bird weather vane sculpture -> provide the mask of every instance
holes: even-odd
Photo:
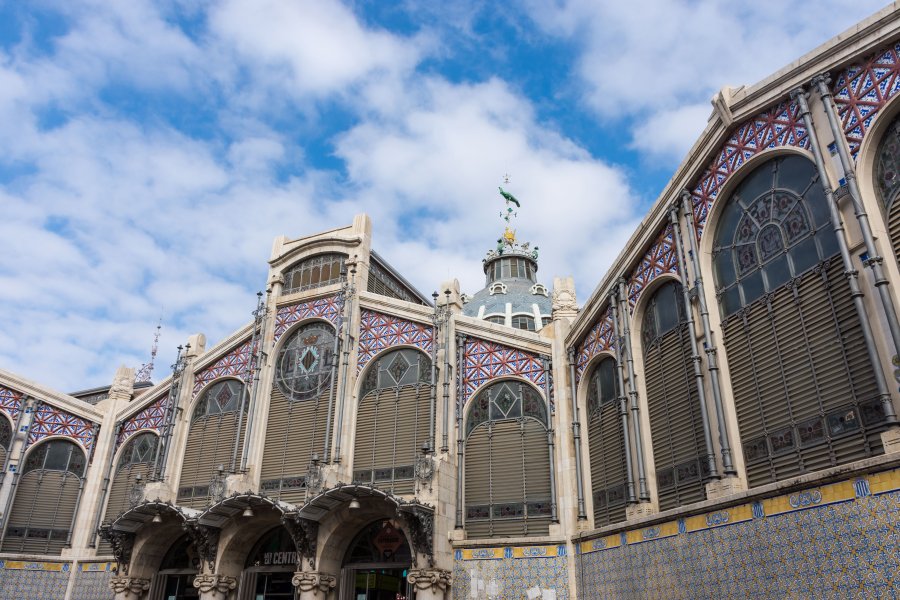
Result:
[[[506,210],[500,213],[501,218],[506,222],[504,233],[497,241],[497,253],[502,255],[507,247],[513,247],[516,243],[516,232],[510,225],[512,219],[518,215],[516,209],[521,208],[521,203],[514,195],[505,191],[501,185],[498,189],[505,202]],[[533,258],[537,258],[538,247],[535,246],[532,252]],[[504,184],[509,184],[509,175],[504,175]],[[521,246],[523,250],[527,251],[529,246],[527,243]],[[514,209],[512,205],[516,205]]]

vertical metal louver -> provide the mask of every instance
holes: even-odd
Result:
[[[230,468],[241,406],[241,395],[247,393],[243,382],[233,379],[224,379],[207,386],[193,411],[179,480],[177,498],[179,504],[196,508],[206,506],[211,500],[210,485],[218,474],[220,465],[225,472]],[[237,442],[239,449],[243,443],[247,419],[243,418],[241,427],[242,431]]]
[[[54,439],[40,444],[31,450],[26,459],[15,493],[15,497],[6,522],[6,530],[2,551],[57,555],[70,544],[71,528],[79,498],[82,482],[86,469],[85,453],[75,444],[64,440]]]
[[[589,454],[594,512],[595,527],[624,520],[627,500],[627,480],[625,450],[625,443],[618,403],[619,392],[614,358],[605,358],[593,370],[588,381],[587,404],[589,419],[588,426]]]
[[[136,488],[146,484],[149,475],[152,468],[159,438],[155,433],[145,432],[134,435],[126,443],[121,453],[117,464],[112,473],[107,503],[102,522],[107,523],[112,521],[123,512],[132,507],[135,498]],[[98,555],[108,555],[112,553],[112,548],[108,541],[102,539],[98,546]]]
[[[428,356],[417,350],[401,349],[386,354],[369,366],[360,391],[361,399],[356,421],[356,435],[353,464],[353,482],[370,484],[397,494],[412,494],[414,490],[415,462],[425,443],[429,444],[431,410],[430,403],[430,376],[431,362]]]
[[[800,156],[776,158],[754,169],[737,187],[724,206],[714,242],[716,288],[724,318],[722,325],[749,484],[754,486],[882,453],[880,438],[884,417],[856,310],[843,271],[823,189],[814,165]]]
[[[325,322],[312,322],[292,332],[278,353],[266,427],[266,440],[261,467],[261,491],[267,495],[293,503],[302,503],[307,495],[306,480],[313,454],[324,457],[326,445],[325,434],[329,415],[333,382],[331,376],[334,359],[334,330]]]
[[[642,326],[644,373],[660,511],[705,499],[705,482],[709,475],[707,464],[700,401],[691,361],[691,349],[681,284],[671,281],[662,285],[654,294],[647,305]]]
[[[523,382],[501,381],[486,388],[473,399],[466,418],[465,469],[465,526],[469,538],[544,535],[548,533],[552,515],[551,506],[550,461],[547,429],[548,417],[545,403],[537,393]]]

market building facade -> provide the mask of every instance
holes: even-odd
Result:
[[[433,297],[421,294],[373,250],[370,218],[360,214],[346,227],[297,239],[276,238],[253,321],[209,349],[201,333],[186,341],[170,376],[153,386],[123,366],[109,388],[68,395],[0,371],[0,511],[0,598],[234,599],[321,598],[568,598],[821,596],[894,591],[899,587],[900,465],[900,200],[900,8],[892,5],[754,86],[718,92],[707,127],[632,237],[580,309],[571,278],[540,279],[537,249],[508,229],[484,259],[485,288],[468,297],[455,281],[442,282]]]

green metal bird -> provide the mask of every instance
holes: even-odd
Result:
[[[504,197],[507,202],[511,202],[515,204],[519,208],[521,207],[520,202],[511,194],[505,191],[504,191],[502,187],[498,187],[500,194]]]

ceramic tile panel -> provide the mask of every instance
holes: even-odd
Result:
[[[576,349],[576,383],[580,381],[589,362],[602,351],[614,351],[616,342],[611,308],[606,310],[579,344]]]
[[[78,563],[77,568],[73,574],[75,578],[72,595],[72,600],[109,600],[113,595],[109,587],[110,578],[114,576],[115,563],[103,562],[101,563]]]
[[[71,569],[70,563],[48,562],[24,561],[0,559],[0,600],[43,600],[60,599],[65,596]],[[105,598],[112,597],[110,592]]]
[[[193,392],[193,398],[210,382],[223,376],[232,376],[244,380],[249,377],[252,356],[251,347],[251,340],[246,340],[211,365],[206,367],[201,371],[195,374]]]
[[[337,296],[331,296],[291,305],[279,307],[276,314],[275,320],[274,341],[277,342],[287,329],[295,323],[310,318],[321,318],[327,320],[337,327],[343,305]]]
[[[144,430],[150,430],[160,434],[164,421],[166,408],[169,404],[169,398],[168,393],[160,397],[124,422],[116,441],[116,449],[134,434]]]
[[[29,447],[47,437],[52,436],[64,436],[78,441],[83,444],[90,454],[93,449],[95,432],[93,422],[75,415],[46,403],[41,402],[36,409],[29,431],[27,443]]]
[[[453,599],[458,600],[467,600],[471,598],[494,598],[498,599],[517,598],[555,598],[560,600],[569,599],[568,578],[567,547],[563,546],[535,546],[461,549],[456,551],[453,576]]]
[[[533,383],[544,393],[545,376],[541,358],[536,354],[478,338],[468,337],[464,343],[462,376],[463,392],[460,402],[463,407],[474,391],[483,384],[495,379],[506,376],[515,376],[525,378]],[[554,408],[551,393],[550,406]]]
[[[0,410],[5,411],[15,425],[22,406],[22,402],[24,394],[15,390],[0,385]]]
[[[433,346],[433,327],[402,318],[362,308],[359,335],[357,368],[360,372],[371,358],[383,350],[397,345],[413,345],[430,354]]]
[[[859,63],[852,65],[838,75],[833,84],[833,94],[838,113],[852,156],[856,157],[866,134],[884,106],[900,91],[900,42],[878,52]]]
[[[644,289],[656,278],[665,273],[678,273],[677,256],[672,227],[670,223],[662,229],[654,242],[643,257],[631,275],[626,286],[630,306],[632,310]]]

